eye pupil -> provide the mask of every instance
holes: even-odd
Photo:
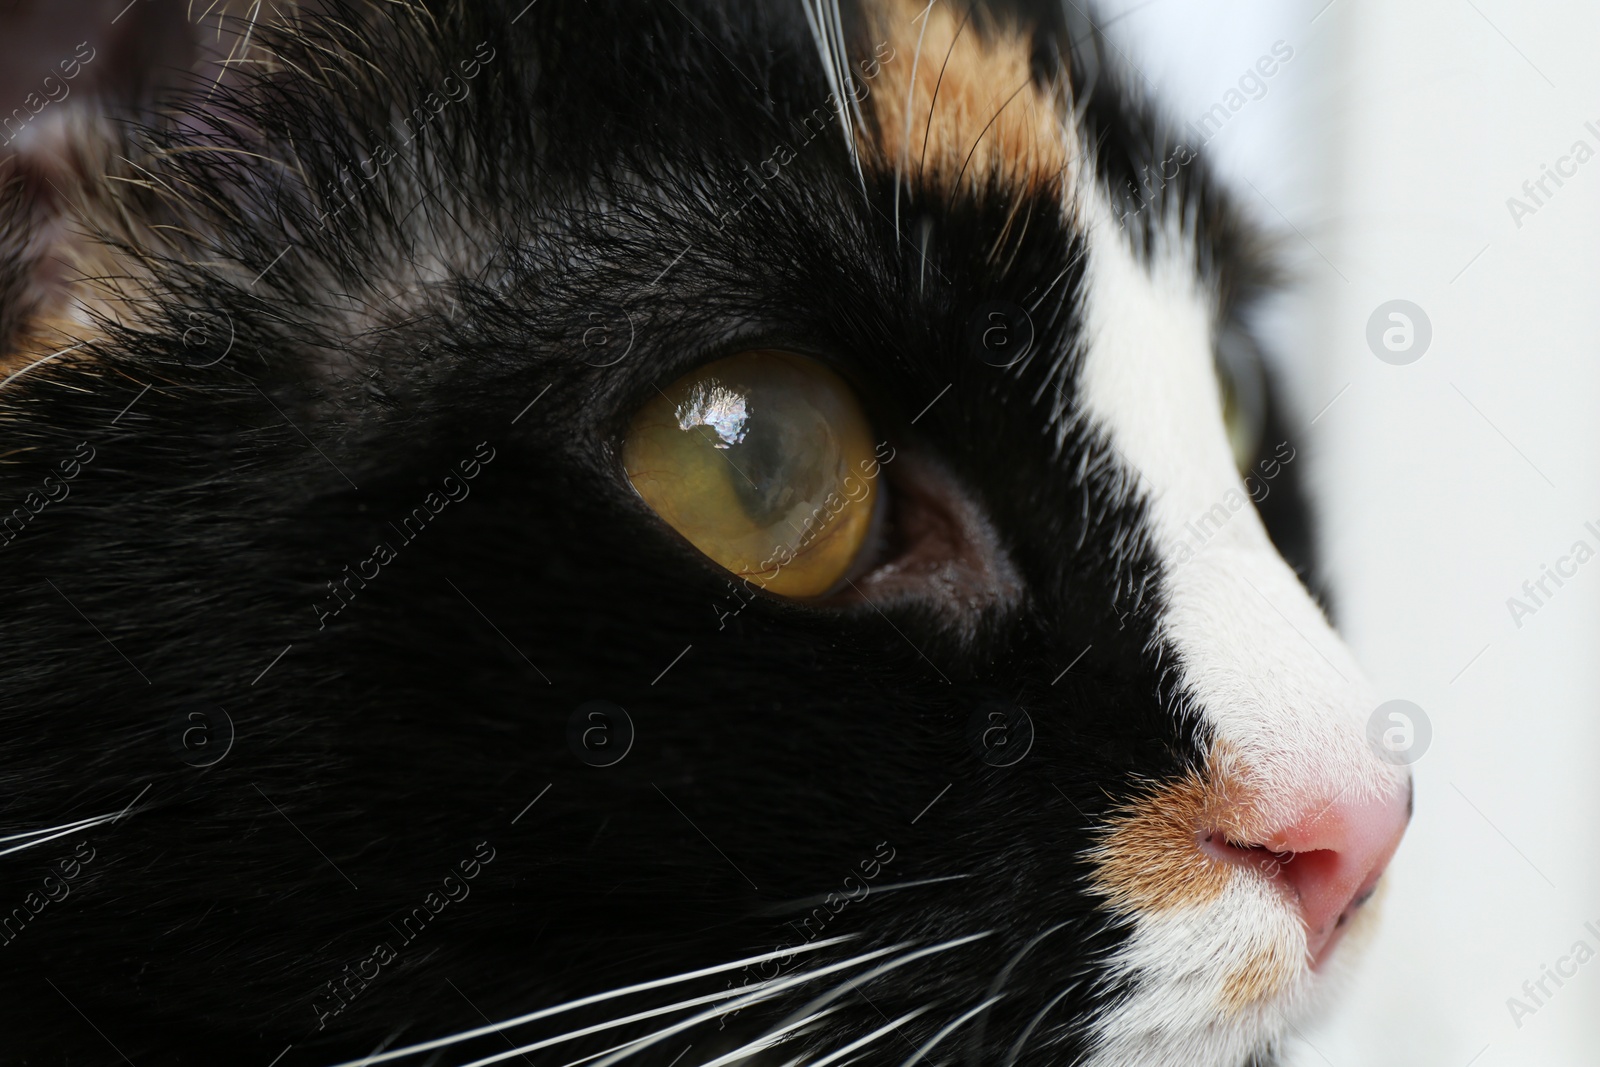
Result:
[[[809,495],[810,486],[801,484],[791,460],[764,438],[771,436],[758,433],[734,460],[737,470],[731,480],[734,488],[751,520],[761,526],[769,526],[780,520],[797,496]]]
[[[634,417],[623,445],[624,469],[645,502],[701,551],[727,569],[781,595],[805,597],[827,594],[848,572],[870,531],[873,503],[871,487],[846,494],[854,468],[866,471],[873,457],[871,430],[855,394],[838,376],[816,361],[783,352],[751,351],[705,365],[663,390]]]

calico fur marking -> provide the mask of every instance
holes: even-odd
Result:
[[[1002,17],[974,17],[973,5],[885,0],[869,9],[872,40],[887,41],[898,61],[884,64],[880,81],[869,99],[870,113],[861,136],[861,152],[868,166],[882,173],[905,175],[916,186],[953,198],[959,192],[973,197],[1020,201],[1063,181],[1074,156],[1062,79],[1041,80],[1033,65],[1034,33]]]

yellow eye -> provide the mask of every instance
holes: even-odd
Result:
[[[814,360],[778,351],[751,351],[705,364],[660,392],[633,418],[622,446],[622,464],[635,490],[657,514],[712,560],[760,588],[788,597],[815,597],[828,593],[845,578],[871,533],[878,471],[870,425],[853,391],[841,378]]]

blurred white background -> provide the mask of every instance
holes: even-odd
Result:
[[[1523,990],[1582,941],[1600,954],[1600,862],[1600,669],[1600,557],[1584,565],[1518,626],[1506,602],[1521,591],[1581,540],[1600,551],[1600,452],[1600,62],[1600,5],[1588,0],[1118,0],[1104,5],[1102,22],[1180,123],[1196,120],[1281,40],[1295,52],[1260,96],[1235,112],[1204,150],[1260,219],[1284,236],[1298,280],[1269,323],[1305,432],[1307,459],[1339,624],[1384,697],[1415,701],[1432,721],[1432,744],[1416,764],[1417,816],[1391,871],[1382,933],[1327,1022],[1295,1041],[1294,1067],[1558,1067],[1600,1064],[1600,956],[1534,1002]],[[1366,342],[1367,323],[1377,306],[1397,298],[1419,304],[1433,326],[1428,350],[1408,366],[1380,362]],[[1559,187],[1547,177],[1537,205],[1523,189],[1581,141],[1595,154]],[[1514,219],[1508,197],[1536,209]],[[1533,1011],[1512,1014],[1513,996]]]

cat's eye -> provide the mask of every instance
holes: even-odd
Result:
[[[842,378],[815,360],[782,351],[756,349],[707,363],[660,391],[633,418],[622,445],[622,465],[636,492],[662,519],[713,561],[759,588],[787,597],[808,598],[829,594],[847,578],[872,535],[878,471],[871,426],[854,391]]]
[[[1258,454],[1265,425],[1267,401],[1265,379],[1260,357],[1253,342],[1241,328],[1232,326],[1223,331],[1218,340],[1215,364],[1221,397],[1223,421],[1237,469],[1242,473],[1250,470]]]

